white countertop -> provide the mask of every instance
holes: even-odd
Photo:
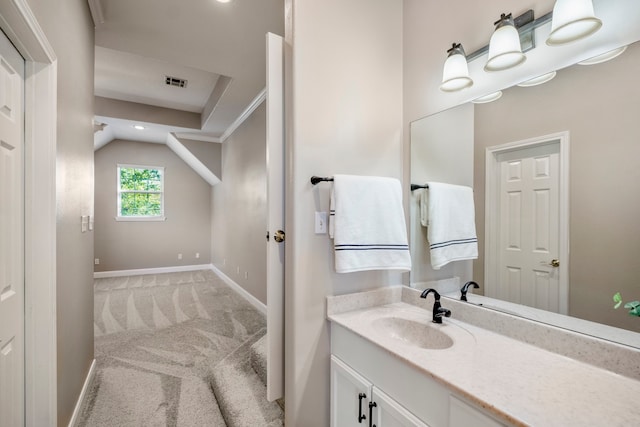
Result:
[[[536,426],[628,426],[640,424],[640,381],[635,380],[498,334],[455,319],[455,313],[441,325],[431,323],[431,312],[404,302],[394,302],[389,304],[375,305],[341,312],[330,304],[328,311],[329,319],[377,345],[407,363],[412,365],[458,394],[467,398],[509,424]],[[373,324],[375,319],[393,316],[401,317],[429,324],[450,336],[455,343],[447,349],[429,350],[405,343],[383,332]],[[365,305],[371,304],[376,300],[369,297]]]

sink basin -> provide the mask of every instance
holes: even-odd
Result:
[[[453,341],[448,335],[429,324],[399,317],[385,317],[374,320],[372,326],[378,331],[397,340],[401,341],[406,344],[426,349],[445,349],[453,346]]]

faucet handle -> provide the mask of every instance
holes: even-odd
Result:
[[[443,316],[448,318],[451,317],[452,311],[443,307],[439,307],[437,315],[441,317]]]

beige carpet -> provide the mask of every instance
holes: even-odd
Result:
[[[237,357],[238,352],[265,333],[266,319],[211,271],[192,272],[99,279],[95,279],[95,315],[94,319],[96,374],[79,420],[81,426],[226,426],[211,388],[211,371],[228,357]]]

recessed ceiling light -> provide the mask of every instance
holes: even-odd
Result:
[[[230,0],[217,0],[218,2],[223,3],[228,3],[232,1]]]
[[[133,127],[138,130],[144,130],[145,128],[144,126],[140,125],[134,125]]]
[[[472,101],[472,103],[480,104],[483,103],[488,103],[494,101],[498,99],[502,96],[502,91],[499,91],[486,95],[478,98]]]
[[[605,62],[613,59],[622,54],[626,50],[627,46],[622,46],[624,47],[617,48],[600,55],[598,55],[589,59],[582,61],[577,64],[581,65],[593,65]]]
[[[525,87],[529,87],[539,85],[547,82],[553,79],[556,75],[556,71],[552,71],[552,72],[533,78],[520,83],[516,86]]]

